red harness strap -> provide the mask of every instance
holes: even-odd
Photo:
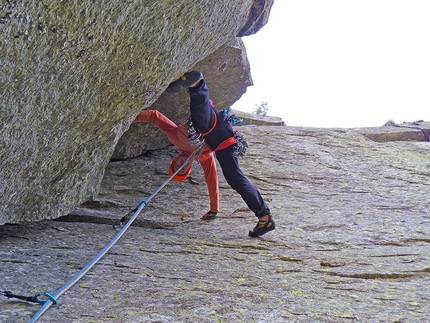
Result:
[[[232,145],[236,144],[236,140],[235,137],[230,137],[225,140],[214,149],[214,151],[218,151],[226,148]]]
[[[214,115],[214,123],[210,130],[204,133],[201,132],[202,137],[203,137],[213,131],[216,125],[218,120],[215,111],[213,111]]]
[[[219,144],[213,151],[218,151],[226,148],[232,145],[236,144],[236,140],[234,136],[228,138]],[[214,116],[215,120],[213,125],[209,131],[205,133],[201,133],[202,137],[206,136],[208,134],[213,131],[218,121],[217,115],[216,114],[214,110]]]

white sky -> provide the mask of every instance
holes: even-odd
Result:
[[[421,120],[430,121],[430,0],[275,0],[268,23],[257,34],[242,38],[246,46],[254,84],[231,108],[249,112],[264,100],[268,102],[268,115],[281,117],[288,126],[329,127],[366,127],[381,126],[389,120],[399,123]]]

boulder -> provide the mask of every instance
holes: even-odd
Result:
[[[0,75],[0,224],[56,218],[68,213],[78,205],[96,196],[106,167],[120,138],[140,110],[151,106],[163,92],[169,83],[236,37],[255,32],[266,22],[273,0],[262,0],[173,1],[99,1],[73,2],[7,1],[0,8],[0,46],[1,50]],[[228,99],[234,101],[237,97]]]
[[[217,107],[227,107],[231,105],[246,92],[246,87],[252,85],[252,79],[244,45],[240,38],[233,38],[219,49],[197,64],[192,69],[201,70],[210,89],[211,97]],[[153,125],[142,123],[131,124],[131,126],[120,139],[112,156],[114,160],[134,157],[140,155],[146,151],[165,147],[170,144],[166,136]],[[155,103],[148,109],[154,109],[161,112],[177,124],[182,124],[188,119],[190,100],[186,90],[172,95],[166,92],[162,93]]]

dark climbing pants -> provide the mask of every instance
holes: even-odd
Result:
[[[223,174],[227,182],[242,198],[252,212],[259,218],[270,214],[270,210],[257,189],[248,179],[243,173],[239,166],[238,158],[233,156],[235,144],[224,149],[216,150],[217,147],[226,139],[235,135],[231,124],[222,117],[220,112],[213,107],[209,99],[209,90],[204,80],[199,88],[189,88],[190,102],[190,110],[192,119],[195,127],[202,133],[207,133],[211,128],[214,129],[204,136],[206,142],[215,152],[216,157],[222,169]]]
[[[238,193],[239,193],[251,211],[259,218],[264,216],[270,214],[270,210],[257,189],[248,179],[243,173],[239,166],[238,158],[233,156],[234,149],[234,145],[219,151],[214,152],[218,161],[222,169],[223,174],[228,184]]]

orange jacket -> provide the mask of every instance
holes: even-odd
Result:
[[[187,154],[192,154],[196,149],[189,144],[187,127],[186,123],[178,126],[172,121],[156,110],[142,110],[132,123],[141,122],[148,122],[153,124],[159,128],[168,138],[170,142],[183,152]],[[199,161],[203,169],[206,183],[207,184],[210,201],[210,211],[215,212],[219,212],[219,186],[216,165],[214,156],[209,146],[205,145],[199,157]]]

